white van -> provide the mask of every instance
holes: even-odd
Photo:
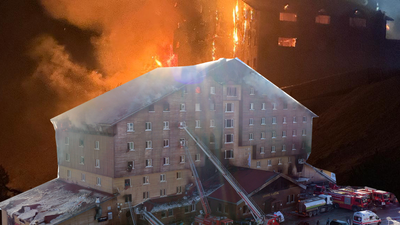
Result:
[[[353,225],[362,225],[366,224],[371,225],[376,225],[374,224],[380,225],[382,221],[381,220],[375,213],[369,210],[367,210],[363,211],[355,212],[353,216]]]

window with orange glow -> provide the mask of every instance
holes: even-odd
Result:
[[[330,24],[330,16],[326,15],[318,15],[317,17],[316,15],[315,22],[315,23],[324,24]]]
[[[291,13],[281,12],[280,15],[280,21],[284,21],[295,22],[297,21],[297,14],[293,13]]]
[[[296,44],[297,38],[289,38],[279,37],[278,40],[278,45],[284,47],[296,47]]]

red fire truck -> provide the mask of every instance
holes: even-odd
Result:
[[[367,199],[368,205],[371,203],[371,194],[370,192],[359,189],[355,189],[350,187],[345,187],[347,188],[341,188],[337,190],[346,192],[350,193],[348,194],[360,196]]]
[[[363,188],[365,189],[359,189],[356,191],[362,191],[370,193],[370,196],[372,203],[378,206],[386,207],[386,206],[391,204],[390,201],[390,193],[388,192],[375,189],[367,187]]]
[[[342,191],[333,190],[325,192],[325,194],[333,196],[332,197],[335,208],[343,208],[355,211],[355,212],[358,211],[363,210],[368,208],[368,199],[364,196],[357,195],[353,194],[351,194],[348,192]]]

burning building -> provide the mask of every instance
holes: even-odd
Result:
[[[0,203],[0,207],[7,212],[8,218],[19,224],[24,224],[37,220],[39,225],[48,222],[58,224],[74,224],[78,222],[91,224],[107,220],[113,224],[125,224],[132,220],[132,215],[143,212],[143,204],[162,204],[163,198],[177,201],[175,212],[170,208],[157,207],[159,219],[165,223],[180,222],[186,209],[192,213],[200,211],[199,200],[193,193],[193,175],[184,149],[187,147],[195,165],[201,173],[203,180],[216,171],[192,138],[178,126],[184,123],[212,153],[226,166],[243,167],[252,170],[261,170],[266,171],[264,184],[277,183],[267,180],[284,176],[279,182],[285,182],[284,188],[297,187],[290,191],[281,191],[291,196],[290,204],[296,201],[295,196],[300,192],[301,186],[293,178],[302,177],[304,163],[311,151],[312,121],[316,115],[238,59],[220,60],[187,67],[158,68],[62,114],[50,120],[56,132],[58,171],[58,179]],[[51,205],[47,196],[53,195],[57,197],[56,191],[69,194],[73,197],[64,199],[64,211],[52,212],[59,205]],[[261,192],[265,203],[271,196],[266,193],[274,188],[269,188]],[[210,193],[221,186],[210,185],[205,189]],[[99,197],[98,201],[94,201],[93,195]],[[27,206],[37,211],[28,210]],[[284,200],[288,196],[281,195]],[[273,207],[273,201],[268,206]],[[69,210],[68,206],[75,208]]]

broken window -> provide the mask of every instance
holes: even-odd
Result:
[[[168,102],[164,102],[163,107],[163,111],[165,112],[169,112],[170,111],[169,107],[169,103]]]

